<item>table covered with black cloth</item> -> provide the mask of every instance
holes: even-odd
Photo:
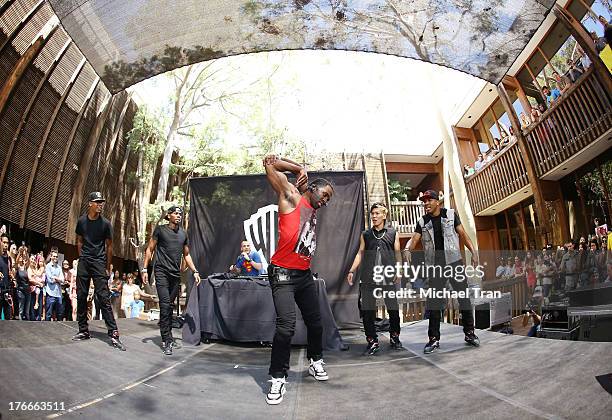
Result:
[[[183,327],[183,342],[196,346],[202,338],[221,339],[239,342],[271,342],[274,336],[276,315],[270,286],[267,279],[258,278],[250,279],[227,279],[225,274],[214,274],[201,281],[200,287],[194,287],[190,295],[185,316],[186,321]],[[328,301],[324,279],[314,279],[317,290],[323,329],[323,350],[339,350],[344,346]],[[297,320],[295,333],[292,341],[293,345],[307,345],[307,331],[300,312],[296,305]]]

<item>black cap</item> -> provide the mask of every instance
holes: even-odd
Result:
[[[182,214],[183,212],[181,207],[174,205],[167,209],[165,219],[168,220],[169,220],[169,215],[175,212],[178,212]]]
[[[426,191],[420,195],[419,200],[424,201],[431,199],[439,200],[439,195],[437,191],[432,190],[428,190]]]
[[[88,201],[91,202],[95,202],[106,201],[103,197],[101,193],[102,192],[91,192],[88,197]]]

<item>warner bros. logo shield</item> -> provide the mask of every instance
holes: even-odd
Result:
[[[278,205],[271,204],[264,207],[260,208],[246,220],[243,221],[245,237],[253,246],[254,250],[258,252],[262,259],[263,267],[265,271],[271,258],[274,253],[278,239]]]

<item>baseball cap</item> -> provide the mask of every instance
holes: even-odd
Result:
[[[439,200],[439,195],[437,191],[431,190],[427,190],[419,196],[419,200],[424,201],[431,199]]]
[[[173,213],[176,212],[180,213],[182,216],[183,211],[182,211],[181,207],[174,205],[167,209],[165,219],[168,220],[168,216]]]
[[[91,202],[107,201],[103,198],[101,192],[95,192],[91,192],[88,197],[88,201]]]

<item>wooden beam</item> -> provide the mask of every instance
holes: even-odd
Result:
[[[548,58],[541,49],[539,45],[537,48],[537,49],[542,56],[545,60],[552,70],[554,72],[560,73],[558,71],[550,61]]]
[[[436,164],[426,163],[396,162],[386,162],[385,164],[387,173],[404,173],[425,174],[429,174],[437,172],[435,165]]]
[[[581,23],[574,18],[568,11],[555,4],[553,7],[553,12],[558,19],[566,28],[588,56],[593,64],[595,76],[601,81],[604,87],[607,92],[612,92],[612,77],[609,71],[597,52],[590,36]]]
[[[56,105],[50,118],[40,143],[37,155],[33,164],[25,194],[21,215],[20,223],[20,227],[24,228],[33,185],[44,150],[47,140],[56,121],[57,115],[64,104],[67,97],[71,91],[87,60],[83,57],[81,61],[77,66],[64,92]]]
[[[15,29],[9,34],[7,34],[7,37],[0,47],[0,56],[3,51],[5,47],[11,43],[14,39],[21,31],[23,28],[38,11],[42,6],[45,3],[44,0],[40,0],[22,19]]]
[[[28,103],[13,137],[8,149],[2,169],[0,173],[0,188],[4,183],[5,179],[15,146],[20,134],[28,120],[31,111],[35,102],[37,101],[39,94],[43,87],[63,56],[71,42],[72,41],[67,41],[66,43],[56,56],[55,60],[47,70],[39,82]],[[1,98],[0,101],[0,115],[2,115],[3,106],[8,102],[3,104]],[[45,41],[51,38],[51,33],[45,40]],[[0,92],[0,98],[3,96]],[[25,54],[22,58],[26,56]]]
[[[528,234],[527,223],[524,212],[524,208],[520,202],[519,204],[520,224],[521,224],[520,229],[523,239],[523,248],[525,251],[529,250],[529,238]]]
[[[50,203],[45,234],[46,237],[50,237],[51,231],[51,226],[56,205],[56,201],[62,176],[64,172],[65,165],[78,128],[83,117],[90,103],[90,101],[100,81],[100,80],[97,76],[89,91],[71,130],[59,167],[54,185],[54,187]]]
[[[531,112],[531,105],[524,90],[521,85],[519,80],[517,78],[510,76],[505,76],[505,78],[512,80],[515,85],[517,90],[516,90],[518,98],[528,118]]]
[[[534,163],[527,147],[525,139],[520,128],[520,124],[516,115],[504,86],[500,83],[498,86],[498,92],[502,103],[513,127],[522,157],[524,161],[527,172],[528,180],[531,185],[534,196],[537,216],[540,222],[541,232],[546,242],[546,235],[550,230],[548,224],[548,218],[545,217],[545,203],[540,186],[539,180],[536,175]]]
[[[503,211],[505,219],[508,241],[508,246],[510,251],[513,250],[512,239],[512,234],[508,213],[508,209],[507,209]]]
[[[96,121],[89,134],[79,166],[79,175],[77,181],[73,190],[73,194],[67,224],[66,243],[75,244],[76,238],[75,230],[77,219],[80,214],[80,210],[82,202],[83,194],[92,160],[104,125],[107,121],[113,102],[122,95],[117,95],[108,99],[101,112],[97,117]]]

